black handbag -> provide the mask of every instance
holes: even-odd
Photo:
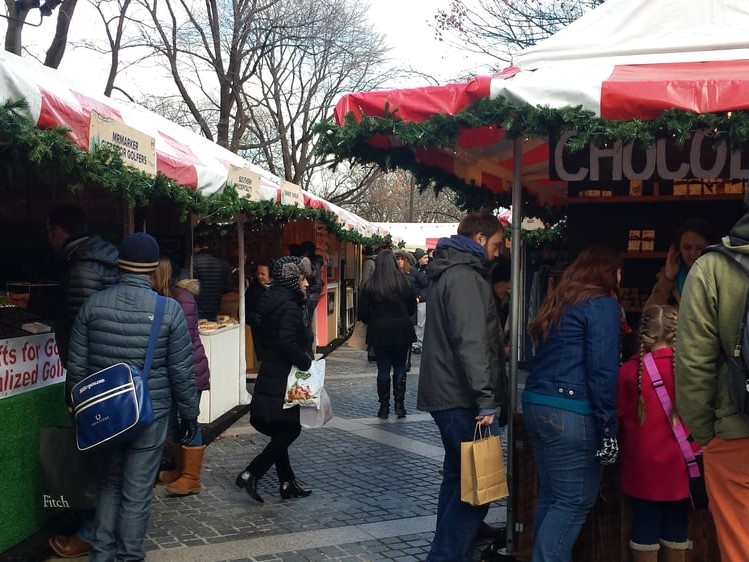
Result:
[[[40,487],[39,502],[43,511],[65,509],[90,510],[96,508],[98,488],[98,475],[93,458],[77,449],[75,427],[49,427],[41,429],[39,450],[40,462]]]
[[[691,502],[695,510],[704,510],[708,508],[708,498],[705,483],[704,472],[703,455],[699,454],[695,456],[695,461],[699,469],[699,476],[690,476],[689,482]]]

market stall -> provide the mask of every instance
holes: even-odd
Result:
[[[630,229],[641,232],[637,240],[652,243],[651,249],[632,251],[627,268],[639,270],[644,262],[663,259],[673,233],[661,228],[652,233],[654,219],[641,211],[658,207],[661,215],[691,213],[679,205],[692,204],[695,209],[717,219],[716,227],[725,229],[741,210],[741,198],[749,172],[746,147],[749,143],[749,95],[746,86],[749,50],[745,32],[749,12],[739,0],[675,3],[665,0],[609,0],[552,37],[520,53],[510,67],[493,76],[481,76],[467,82],[425,88],[355,93],[343,97],[335,110],[335,122],[322,125],[326,146],[337,158],[412,170],[423,189],[432,183],[459,191],[469,206],[494,208],[512,203],[512,287],[521,287],[523,248],[519,218],[558,209],[567,215],[572,242],[570,256],[585,239],[609,242],[626,254]],[[532,464],[511,421],[509,473],[512,499],[508,515],[508,550],[524,559],[529,553],[532,507]],[[598,505],[580,539],[581,560],[618,560],[626,549],[621,548],[624,503],[611,501]],[[510,371],[512,389],[517,387],[522,294],[513,289]],[[713,560],[715,547],[709,521],[698,521],[696,560]],[[618,498],[617,478],[608,478],[608,498]],[[597,218],[598,229],[584,228]],[[511,398],[513,410],[518,407],[515,391]]]
[[[236,224],[239,264],[245,253],[243,232],[248,222],[271,216],[280,223],[297,220],[321,223],[338,237],[349,241],[376,242],[382,239],[375,230],[366,236],[349,216],[316,197],[290,188],[285,182],[210,141],[139,106],[93,94],[55,70],[7,52],[0,52],[0,194],[4,203],[0,211],[0,289],[18,291],[19,285],[32,293],[55,281],[55,259],[45,240],[45,219],[51,208],[60,203],[80,203],[90,220],[90,230],[116,244],[128,231],[143,230],[154,234],[162,245],[184,256],[179,265],[188,267],[191,253],[191,223],[185,219],[207,215]],[[0,468],[5,484],[0,492],[0,553],[38,531],[46,515],[38,501],[38,448],[40,427],[69,424],[64,397],[64,377],[56,358],[53,331],[35,335],[33,322],[55,329],[47,315],[18,318],[18,308],[0,307],[0,363],[2,380],[0,418]],[[213,421],[234,406],[250,401],[246,390],[244,356],[244,299],[239,297],[236,323],[204,327],[201,335],[209,352],[213,380],[210,393],[205,393],[201,421]],[[296,201],[285,199],[288,191],[297,191]],[[244,268],[239,268],[239,287],[243,287]]]

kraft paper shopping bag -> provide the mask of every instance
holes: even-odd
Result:
[[[484,436],[478,435],[481,430],[477,423],[477,429],[473,440],[461,443],[461,500],[471,505],[477,506],[486,504],[507,497],[509,493],[500,441],[500,437],[488,434]]]

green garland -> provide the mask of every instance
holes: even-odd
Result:
[[[729,114],[701,114],[675,109],[666,110],[655,120],[618,121],[603,119],[579,106],[556,109],[548,107],[513,103],[502,97],[492,99],[483,98],[453,116],[435,115],[420,123],[406,122],[386,104],[382,118],[365,115],[358,122],[353,113],[346,115],[344,124],[338,127],[332,118],[316,125],[315,132],[319,137],[316,153],[335,157],[333,167],[345,160],[362,164],[376,163],[383,170],[407,169],[413,173],[419,190],[433,189],[437,192],[446,187],[457,192],[460,206],[465,210],[509,205],[511,197],[509,193],[495,194],[483,186],[465,182],[452,174],[416,162],[414,150],[427,148],[456,149],[460,130],[491,126],[503,128],[509,138],[546,137],[553,141],[564,131],[574,130],[578,133],[566,143],[567,149],[575,153],[591,143],[598,146],[617,140],[649,147],[659,138],[669,138],[681,147],[694,131],[704,131],[717,141],[726,139],[732,148],[739,148],[749,143],[749,111],[735,111]],[[537,205],[535,198],[524,191],[523,207],[526,215],[539,217],[552,223],[556,211]],[[395,146],[385,149],[374,147],[368,143],[375,134],[391,137]]]
[[[90,152],[81,151],[68,137],[68,129],[60,126],[49,129],[39,129],[20,112],[29,107],[25,99],[7,100],[0,108],[0,137],[5,143],[0,145],[0,156],[16,162],[29,161],[40,175],[56,178],[75,192],[98,186],[110,192],[120,194],[132,207],[144,207],[157,198],[165,198],[174,202],[181,211],[181,220],[186,219],[190,212],[219,221],[231,221],[238,214],[243,213],[252,221],[270,225],[299,220],[318,221],[326,225],[329,232],[341,240],[365,245],[392,244],[391,236],[366,236],[359,232],[345,228],[334,213],[323,209],[311,209],[276,204],[270,201],[254,202],[239,198],[233,187],[228,186],[218,193],[205,197],[160,173],[153,177],[125,165],[117,152],[107,148],[99,148]]]

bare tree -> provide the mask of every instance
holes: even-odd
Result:
[[[331,0],[325,3],[314,0],[287,0],[273,7],[278,15],[273,19],[282,19],[287,25],[275,28],[268,38],[270,47],[261,54],[257,70],[258,88],[243,90],[243,99],[250,118],[241,149],[253,153],[256,160],[272,172],[288,180],[306,187],[314,173],[327,162],[313,153],[315,139],[311,127],[329,115],[338,96],[346,91],[371,89],[381,84],[390,76],[381,70],[387,53],[382,36],[374,31],[360,3],[349,0]]]
[[[272,19],[276,12],[271,9],[281,0],[207,0],[203,3],[194,3],[187,0],[135,0],[147,12],[147,18],[140,22],[140,36],[142,44],[157,56],[162,58],[180,96],[203,135],[220,145],[236,152],[245,133],[249,119],[242,101],[243,92],[250,87],[262,54],[270,47],[269,40],[277,28],[285,25],[283,21]]]
[[[44,22],[44,18],[52,15],[54,9],[60,6],[54,35],[46,53],[44,64],[54,68],[58,68],[66,49],[69,28],[77,5],[77,0],[46,0],[41,6],[38,0],[26,0],[18,2],[14,0],[5,0],[7,16],[7,29],[5,39],[5,50],[21,56],[23,49],[22,33],[24,25],[40,26]],[[32,21],[27,21],[32,9],[39,9],[39,19],[38,23],[33,20],[37,17],[32,15]]]
[[[448,222],[459,221],[464,214],[455,203],[455,193],[449,189],[436,193],[432,190],[427,190],[422,193],[418,191],[412,176],[409,172],[400,170],[389,173],[378,172],[370,176],[365,189],[358,191],[356,199],[347,202],[345,207],[365,219],[375,222]],[[352,170],[361,172],[362,166],[357,166]],[[333,198],[327,193],[322,194],[328,200]]]
[[[463,0],[451,0],[448,10],[437,10],[432,26],[438,39],[457,48],[467,49],[471,52],[486,55],[493,70],[499,70],[511,62],[513,55],[547,37],[578,18],[588,10],[603,3],[604,0],[476,0],[470,3]]]

